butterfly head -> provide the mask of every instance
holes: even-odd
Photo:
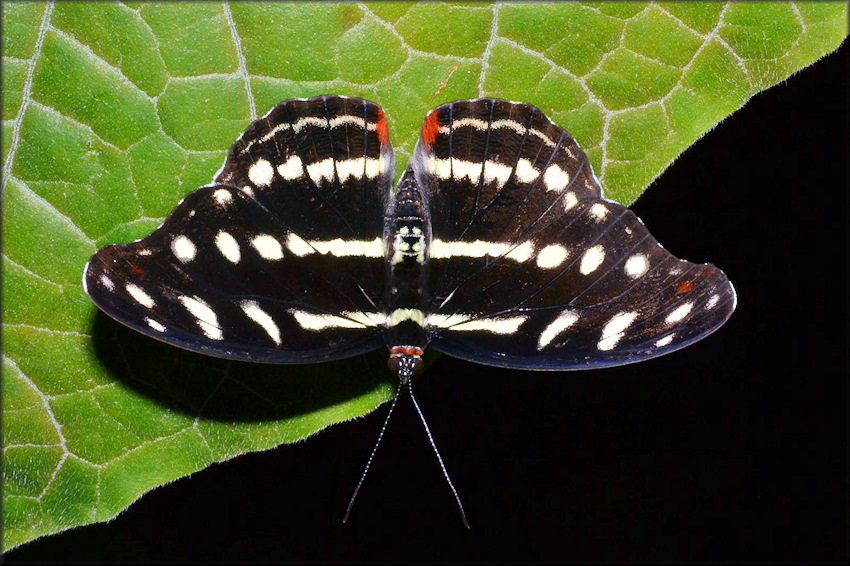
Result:
[[[390,356],[388,360],[388,367],[393,372],[397,372],[402,383],[406,383],[412,377],[422,372],[425,367],[421,358],[423,349],[415,346],[393,346],[390,351]]]

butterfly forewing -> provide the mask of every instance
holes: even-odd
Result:
[[[714,267],[680,261],[659,245],[632,211],[604,198],[585,155],[571,136],[531,105],[495,100],[461,101],[438,107],[426,119],[413,163],[420,183],[429,187],[434,220],[428,283],[432,298],[427,320],[434,349],[481,363],[535,369],[565,369],[622,364],[658,355],[681,347],[712,332],[728,318],[735,306],[734,290],[725,275]]]
[[[580,200],[601,194],[585,158],[573,139],[562,129],[553,124],[535,106],[486,99],[451,103],[435,109],[424,122],[422,139],[416,150],[417,175],[421,183],[430,188],[434,239],[430,256],[439,262],[429,275],[429,288],[438,304],[461,287],[467,276],[479,267],[479,259],[486,256],[488,265],[501,263],[506,268],[527,250],[530,234],[561,218],[567,205],[572,206]]]
[[[282,363],[308,362],[346,357],[380,346],[381,302],[384,292],[382,233],[384,204],[391,184],[393,158],[382,110],[372,103],[340,96],[283,102],[251,125],[232,147],[214,185],[199,189],[186,197],[161,227],[139,242],[102,248],[90,261],[84,277],[87,291],[100,308],[120,321],[148,335],[185,348],[224,357]]]

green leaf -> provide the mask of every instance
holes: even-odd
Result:
[[[370,98],[386,108],[401,168],[413,149],[426,110],[459,97],[495,96],[534,103],[572,132],[588,153],[608,196],[629,204],[689,145],[756,94],[835,49],[848,33],[846,3],[639,3],[543,4],[271,3],[60,3],[4,2],[3,7],[3,322],[3,545],[7,549],[37,537],[115,516],[148,490],[238,454],[299,440],[329,425],[368,413],[391,396],[395,380],[385,369],[385,353],[319,366],[279,367],[226,362],[178,350],[140,336],[98,313],[81,288],[84,263],[100,245],[139,238],[158,225],[182,196],[213,178],[228,148],[250,121],[285,98],[334,93]]]

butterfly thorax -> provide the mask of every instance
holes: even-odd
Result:
[[[410,167],[402,177],[385,216],[384,241],[386,250],[387,280],[386,296],[387,316],[385,339],[392,355],[420,355],[429,340],[425,328],[426,288],[426,271],[428,263],[428,250],[431,240],[431,226],[426,202]]]

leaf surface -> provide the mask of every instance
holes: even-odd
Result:
[[[160,224],[181,197],[212,179],[231,143],[253,119],[286,98],[332,93],[366,97],[385,108],[401,168],[411,153],[427,110],[453,99],[493,96],[533,103],[569,130],[586,150],[608,196],[628,205],[688,146],[753,96],[838,47],[848,32],[846,3],[595,3],[587,4],[393,3],[58,3],[4,2],[3,7],[3,458],[3,546],[7,549],[37,537],[115,516],[148,490],[239,454],[301,439],[329,425],[368,413],[391,396],[394,380],[385,369],[384,353],[318,366],[270,367],[216,360],[178,350],[139,336],[98,313],[81,288],[83,264],[98,247],[141,237]]]

